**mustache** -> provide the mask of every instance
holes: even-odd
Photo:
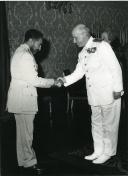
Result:
[[[31,48],[31,52],[35,54],[36,53],[41,50],[38,49],[35,49]]]

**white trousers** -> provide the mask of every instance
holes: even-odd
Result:
[[[29,167],[33,165],[37,164],[37,161],[35,153],[32,147],[33,137],[33,121],[35,117],[35,114],[13,114],[15,115],[16,125],[16,135],[17,151],[17,155],[18,165],[21,166],[25,167]]]
[[[116,155],[117,148],[118,134],[119,122],[120,118],[121,102],[121,98],[116,100],[115,99],[114,103],[108,105],[102,106],[91,106],[92,114],[91,118],[92,126],[92,134],[94,145],[94,152],[98,154],[100,154],[104,153],[107,155],[111,156]]]

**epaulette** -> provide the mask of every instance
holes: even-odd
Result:
[[[102,42],[103,40],[99,38],[95,38],[94,37],[93,42]]]

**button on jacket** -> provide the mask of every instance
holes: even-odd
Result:
[[[37,65],[35,61],[34,57],[31,52],[28,45],[26,44],[22,44],[15,52],[11,60],[11,78],[10,87],[8,92],[7,109],[9,112],[16,113],[24,113],[33,114],[37,112],[38,111],[37,100],[37,92],[36,87],[44,87],[48,88],[52,86],[54,84],[54,80],[52,79],[46,79],[39,77],[38,78],[38,74],[37,69],[38,71]]]
[[[86,45],[79,54],[78,57],[78,62],[74,71],[71,75],[65,77],[66,81],[65,86],[67,86],[74,83],[80,79],[85,75],[86,77],[86,83],[88,100],[89,104],[95,106],[102,105],[106,105],[111,103],[114,101],[113,96],[113,92],[120,92],[123,90],[122,75],[122,71],[119,63],[111,47],[107,42],[103,41],[97,41],[92,37],[91,36]]]

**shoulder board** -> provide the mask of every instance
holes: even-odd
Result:
[[[95,38],[94,37],[93,42],[102,42],[103,40],[99,38]]]

